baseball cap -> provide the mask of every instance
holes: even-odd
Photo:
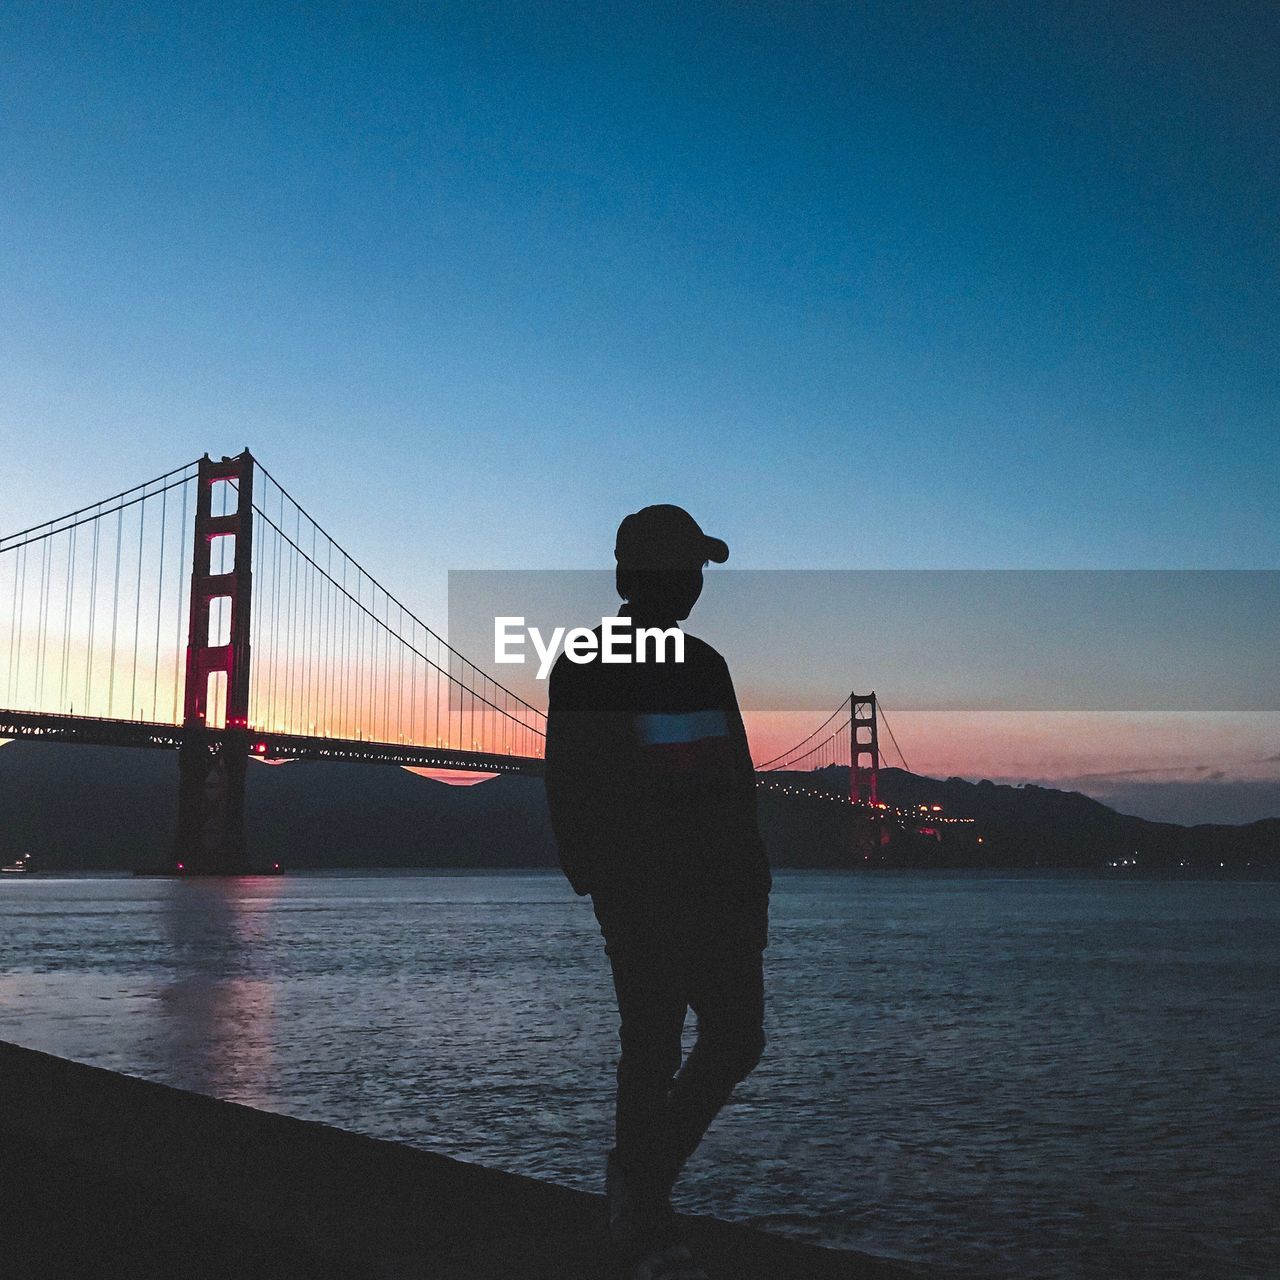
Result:
[[[618,528],[615,545],[615,556],[621,567],[641,569],[683,569],[700,567],[707,562],[723,563],[728,559],[729,549],[724,541],[705,534],[693,517],[681,507],[669,504],[659,504],[646,507],[625,517]]]

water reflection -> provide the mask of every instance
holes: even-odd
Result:
[[[274,1101],[276,995],[274,981],[267,971],[266,950],[274,901],[279,897],[282,882],[276,877],[249,877],[233,879],[183,880],[168,882],[164,916],[173,960],[170,980],[158,992],[158,1023],[151,1048],[167,1078],[183,1087],[253,1106],[266,1107]]]

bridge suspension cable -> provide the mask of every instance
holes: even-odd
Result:
[[[840,704],[814,731],[785,751],[768,760],[755,765],[756,772],[764,772],[788,768],[796,762],[806,758],[826,745],[838,736],[842,728],[848,730],[849,705],[847,700]],[[827,738],[801,754],[801,749],[818,737],[835,721],[843,714],[846,718],[844,725],[839,727]]]
[[[832,766],[848,765],[850,758],[850,737],[851,727],[849,721],[844,721],[826,736],[802,752],[795,748],[767,768],[759,768],[756,772],[771,772],[801,770],[811,771]]]
[[[197,462],[193,461],[141,484],[52,520],[47,521],[9,535],[0,536],[0,554],[55,535],[144,501],[172,488],[178,487],[194,478]]]
[[[903,769],[910,772],[910,767],[892,729],[882,700],[877,698],[877,707],[880,718],[886,729],[902,764]]]
[[[9,601],[8,627],[0,627],[0,675],[5,709],[172,724],[179,721],[189,569],[185,558],[187,514],[198,464],[191,462],[66,514],[0,538],[0,601]]]
[[[253,510],[257,519],[253,574],[254,675],[250,683],[250,725],[264,730],[530,757],[542,756],[546,715],[515,694],[451,646],[350,555],[259,462],[256,468],[266,482],[254,495]]]

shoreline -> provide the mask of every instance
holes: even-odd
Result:
[[[6,1104],[0,1117],[0,1169],[11,1227],[6,1274],[19,1278],[127,1275],[168,1280],[201,1277],[273,1279],[345,1277],[496,1280],[525,1275],[541,1280],[597,1280],[605,1274],[601,1197],[312,1122],[260,1111],[0,1042],[0,1069]],[[683,1216],[688,1237],[714,1280],[908,1280],[922,1272],[860,1254],[821,1248],[716,1219]]]

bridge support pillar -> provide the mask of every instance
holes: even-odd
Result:
[[[876,695],[874,691],[866,695],[850,694],[850,729],[851,749],[850,772],[850,797],[852,801],[875,805],[878,801],[878,775],[880,764]]]
[[[878,804],[878,776],[880,761],[878,742],[877,707],[875,692],[863,695],[850,694],[850,798],[857,806]],[[882,861],[882,848],[886,834],[879,815],[860,807],[853,810],[852,858],[855,864]]]
[[[249,870],[245,829],[245,781],[248,759],[248,737],[242,732],[229,731],[215,736],[198,727],[187,728],[179,754],[179,788],[177,828],[173,855],[174,871],[186,874],[244,874]]]
[[[247,452],[215,462],[206,456],[199,461],[184,692],[183,743],[179,753],[178,817],[171,870],[187,874],[236,874],[248,871],[244,813],[245,776],[249,749],[248,717],[249,693],[253,458]],[[228,491],[215,505],[214,486],[222,483]]]

